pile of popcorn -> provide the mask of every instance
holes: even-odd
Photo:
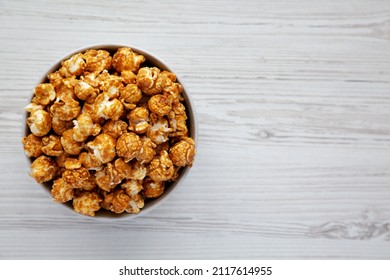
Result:
[[[108,51],[91,49],[74,55],[61,63],[60,69],[48,75],[48,81],[37,86],[31,103],[25,108],[29,113],[27,120],[31,133],[22,139],[26,155],[34,159],[31,166],[31,176],[39,183],[48,182],[52,185],[51,194],[56,202],[63,203],[71,201],[76,212],[92,216],[102,208],[117,213],[138,213],[144,206],[144,200],[160,197],[164,192],[166,182],[177,181],[181,168],[192,165],[195,153],[195,144],[193,139],[188,136],[186,108],[183,103],[182,86],[177,82],[175,74],[152,67],[142,67],[146,57],[134,52],[129,48],[119,48],[113,56]]]

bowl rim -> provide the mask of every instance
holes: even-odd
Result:
[[[198,145],[198,122],[193,99],[191,97],[186,90],[187,88],[183,83],[179,75],[168,66],[166,62],[159,57],[152,53],[136,46],[128,44],[119,44],[95,44],[82,47],[70,52],[56,60],[40,78],[33,84],[36,86],[47,81],[47,75],[58,69],[63,61],[69,58],[73,55],[90,49],[101,50],[107,50],[111,52],[120,48],[130,48],[138,54],[141,54],[145,57],[146,61],[152,61],[151,64],[162,70],[166,70],[175,74],[178,82],[183,86],[183,95],[185,102],[187,117],[187,126],[190,125],[189,136],[195,141],[195,149]],[[98,221],[115,221],[132,220],[136,218],[141,217],[150,212],[158,207],[172,195],[172,193],[180,187],[186,179],[191,168],[186,165],[181,172],[177,181],[171,183],[168,189],[164,191],[163,195],[146,204],[139,213],[135,214],[126,213],[116,214],[106,211],[103,214],[92,216],[85,215],[74,211],[68,203],[59,203],[52,201],[53,202],[60,205],[64,208],[80,217]],[[22,137],[29,135],[29,128],[26,121],[29,113],[26,110],[23,115],[22,130]],[[51,197],[50,190],[46,187],[44,183],[37,183],[34,179],[34,183],[40,185],[41,189]],[[29,169],[30,170],[33,159],[29,157],[25,154],[25,158]],[[32,92],[27,101],[27,104],[31,103],[33,95],[34,89],[32,89]]]

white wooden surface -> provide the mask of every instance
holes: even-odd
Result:
[[[310,0],[226,1],[103,1],[49,0],[41,1],[0,0],[0,259],[56,259],[217,259],[245,258],[252,259],[343,259],[390,259],[390,0],[339,0],[317,1]],[[54,203],[27,174],[28,169],[20,144],[23,109],[36,82],[55,60],[74,49],[97,43],[114,43],[131,44],[149,50],[162,58],[180,75],[195,103],[199,119],[199,144],[196,162],[184,185],[162,206],[145,216],[130,222],[101,223],[77,216]]]

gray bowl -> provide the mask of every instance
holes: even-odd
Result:
[[[128,47],[137,53],[143,55],[146,59],[144,65],[155,66],[162,70],[166,70],[172,72],[177,76],[177,80],[183,87],[184,104],[186,108],[187,118],[187,125],[189,133],[189,137],[193,138],[197,145],[197,121],[194,104],[186,90],[186,88],[183,84],[177,73],[167,66],[167,64],[153,54],[142,49],[136,47],[125,45],[92,45],[77,50],[63,57],[53,64],[47,72],[42,77],[37,84],[48,82],[47,75],[60,68],[62,61],[69,58],[76,53],[83,52],[89,49],[103,49],[109,51],[112,55],[119,47]],[[181,169],[181,170],[178,180],[174,182],[166,184],[165,192],[159,197],[155,199],[145,201],[145,207],[137,214],[130,214],[128,213],[116,214],[109,211],[98,211],[94,217],[83,215],[74,211],[71,203],[58,203],[52,202],[62,206],[76,214],[87,218],[106,221],[113,220],[129,220],[146,214],[161,204],[165,200],[181,185],[182,185],[190,170],[189,166]],[[26,122],[28,116],[28,112],[24,113],[23,128],[23,136],[27,136],[30,132],[29,128]],[[51,197],[51,184],[47,183],[42,183],[41,185],[43,190]],[[33,159],[26,157],[30,168]],[[31,103],[32,97],[29,100]]]

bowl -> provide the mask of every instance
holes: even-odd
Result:
[[[61,67],[61,62],[69,58],[73,55],[90,49],[103,50],[107,50],[112,56],[120,47],[126,47],[130,48],[135,52],[144,56],[146,60],[141,66],[155,66],[162,70],[166,70],[175,74],[177,78],[177,82],[181,84],[183,88],[182,95],[184,99],[183,103],[186,108],[187,117],[188,137],[191,137],[195,142],[195,146],[196,148],[198,138],[197,133],[197,119],[195,111],[194,104],[186,90],[185,86],[177,73],[171,69],[168,65],[155,55],[145,50],[133,46],[127,45],[102,44],[98,45],[87,46],[76,50],[66,55],[55,62],[42,77],[34,87],[42,83],[48,82],[47,75],[55,71]],[[170,196],[179,186],[183,185],[185,179],[190,171],[190,167],[186,166],[180,170],[179,178],[175,182],[166,183],[164,192],[160,197],[150,200],[145,201],[145,207],[137,214],[124,213],[118,214],[105,210],[96,212],[96,216],[87,216],[74,211],[71,202],[61,203],[53,202],[66,208],[67,209],[80,216],[92,219],[108,221],[111,220],[128,220],[145,215],[158,206]],[[29,114],[27,111],[24,115],[23,127],[24,129],[23,136],[26,136],[31,133],[26,121]],[[46,193],[51,197],[51,182],[47,182],[39,184]],[[30,167],[34,159],[26,156],[28,162]],[[32,93],[29,103],[31,102],[33,95]]]

